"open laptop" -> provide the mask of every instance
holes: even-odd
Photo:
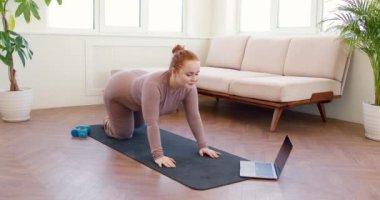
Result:
[[[269,163],[253,161],[240,161],[240,176],[243,177],[259,178],[264,179],[278,179],[283,169],[288,158],[293,147],[289,137],[287,136],[286,136],[280,149],[276,159],[274,163]]]

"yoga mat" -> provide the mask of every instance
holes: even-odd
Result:
[[[198,155],[198,144],[194,141],[161,129],[161,142],[166,156],[172,157],[176,162],[176,167],[172,168],[158,167],[156,163],[153,160],[151,155],[146,132],[146,127],[142,128],[136,129],[132,138],[124,140],[119,140],[108,137],[105,133],[102,125],[91,125],[91,132],[89,136],[102,143],[116,150],[156,171],[165,175],[174,180],[195,190],[204,190],[221,186],[246,180],[249,178],[243,178],[239,176],[240,164],[240,160],[247,160],[245,159],[212,147],[210,148],[223,153],[219,159],[212,159],[208,157],[202,157]]]

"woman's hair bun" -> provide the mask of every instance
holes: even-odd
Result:
[[[177,44],[172,50],[172,53],[175,54],[175,53],[185,49],[183,45],[181,45]]]

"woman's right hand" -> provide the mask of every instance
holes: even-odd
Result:
[[[155,163],[158,164],[159,167],[163,167],[162,166],[170,168],[172,167],[176,167],[175,163],[176,163],[174,159],[166,156],[165,156],[155,159]]]

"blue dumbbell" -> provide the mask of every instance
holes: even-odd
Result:
[[[71,131],[71,135],[74,137],[82,138],[86,138],[89,134],[91,131],[91,127],[86,125],[81,125],[77,126],[73,129]]]

